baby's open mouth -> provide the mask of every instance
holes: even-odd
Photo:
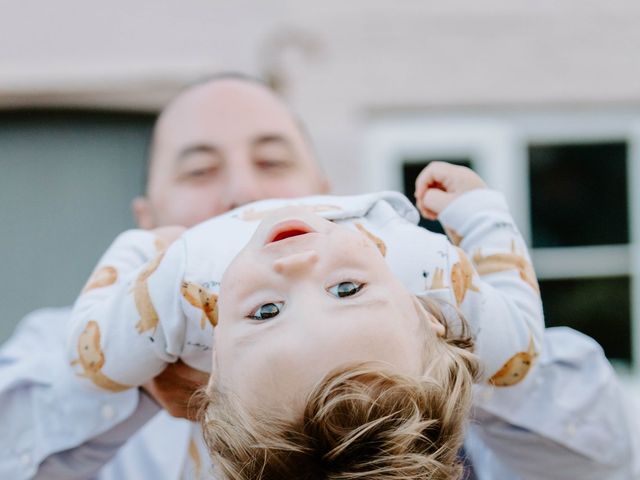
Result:
[[[305,223],[299,220],[289,220],[278,223],[274,226],[267,237],[265,244],[276,242],[289,238],[315,232],[315,230]]]

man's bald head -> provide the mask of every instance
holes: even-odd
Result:
[[[135,199],[133,207],[139,224],[143,229],[172,224],[190,226],[242,204],[265,198],[302,196],[327,192],[327,183],[315,160],[309,143],[300,125],[284,102],[263,84],[248,77],[225,75],[196,84],[180,94],[163,110],[155,125],[150,151],[147,197]]]

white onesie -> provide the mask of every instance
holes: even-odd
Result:
[[[222,276],[229,263],[244,246],[265,214],[274,209],[290,205],[306,205],[322,217],[361,231],[376,243],[394,273],[410,291],[417,295],[441,299],[460,309],[469,322],[483,369],[483,380],[497,386],[511,386],[523,379],[539,354],[544,324],[537,282],[526,247],[501,194],[487,189],[470,191],[457,199],[439,216],[451,240],[417,226],[419,214],[406,197],[393,191],[356,196],[319,196],[294,199],[273,199],[253,203],[207,221],[187,231],[167,249],[163,242],[148,231],[134,230],[121,234],[103,256],[74,306],[69,341],[71,365],[90,387],[118,391],[143,384],[161,372],[168,363],[180,359],[198,370],[211,371],[211,350],[217,317],[216,301]]]

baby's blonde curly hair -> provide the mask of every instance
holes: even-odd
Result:
[[[298,418],[285,420],[248,412],[238,401],[215,385],[207,393],[207,403],[201,415],[204,435],[215,465],[217,475],[230,480],[345,480],[362,479],[399,480],[420,479],[447,480],[460,478],[462,469],[457,457],[461,445],[470,408],[472,383],[478,374],[478,362],[472,351],[472,342],[464,332],[453,335],[449,330],[425,352],[423,375],[417,378],[395,372],[388,367],[369,362],[340,368],[323,378],[308,395],[304,412]],[[440,306],[431,301],[420,300],[424,308],[448,327]]]

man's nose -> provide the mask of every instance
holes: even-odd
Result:
[[[288,255],[280,258],[274,261],[273,266],[274,270],[281,275],[294,276],[305,273],[313,269],[319,258],[317,252],[312,250],[302,252]]]
[[[227,187],[227,200],[231,208],[235,208],[257,200],[261,199],[262,186],[254,171],[250,168],[237,166],[236,168],[231,169]]]

